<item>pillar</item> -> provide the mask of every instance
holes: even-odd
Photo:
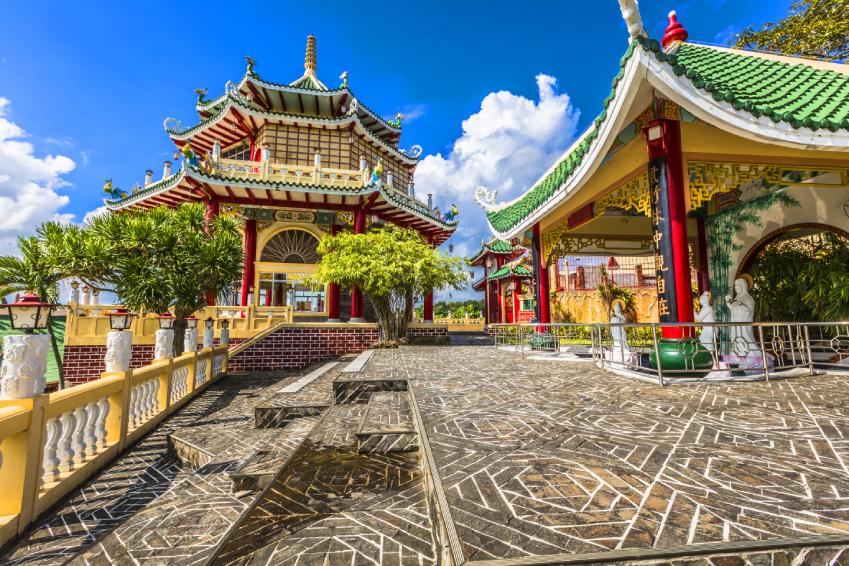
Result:
[[[174,329],[158,329],[155,334],[154,360],[157,361],[167,360],[174,357],[173,356]]]
[[[105,359],[105,372],[127,372],[130,366],[132,342],[132,333],[128,331],[112,331],[107,334],[106,341],[107,349]]]
[[[693,322],[693,313],[686,216],[685,190],[681,149],[680,123],[672,118],[652,121],[643,131],[648,149],[648,174],[651,196],[659,318],[661,322]],[[686,328],[664,327],[663,338],[678,338],[691,335],[691,330]]]
[[[184,353],[195,352],[197,351],[198,341],[198,332],[197,328],[186,328],[184,332],[184,342],[183,349]]]
[[[423,311],[423,321],[426,323],[433,323],[433,290],[429,289],[427,293],[426,292],[424,298]],[[428,244],[432,247],[434,246],[434,242],[432,237],[428,237]]]
[[[364,322],[363,313],[363,298],[362,291],[354,285],[351,290],[351,307],[350,322]],[[360,209],[355,212],[354,225],[354,234],[364,234],[366,226],[366,216],[364,210]]]
[[[254,279],[254,267],[256,255],[256,244],[257,228],[255,219],[248,219],[245,224],[243,245],[244,255],[244,260],[243,275],[241,291],[241,306],[248,306],[248,297],[251,291]]]
[[[328,316],[328,322],[340,322],[340,296],[338,283],[332,282],[328,284],[327,292]],[[330,233],[332,237],[338,234],[338,226],[333,225]]]
[[[211,230],[211,225],[219,213],[219,203],[214,200],[208,200],[206,203],[205,227],[208,234]],[[207,306],[214,306],[216,301],[215,291],[211,289],[206,291],[206,302]]]
[[[699,295],[710,289],[708,261],[708,255],[705,225],[705,219],[701,217],[697,219],[697,252],[699,264],[697,275],[698,291]]]
[[[44,393],[46,382],[45,375],[46,371],[48,350],[50,346],[50,337],[45,334],[21,334],[4,336],[3,341],[3,348],[4,354],[0,376],[0,399],[21,399],[38,396]]]
[[[521,279],[517,277],[513,278],[514,287],[512,303],[513,315],[513,323],[519,323],[518,315],[520,308],[520,302],[519,297],[521,290]]]
[[[550,323],[549,287],[549,280],[548,267],[543,263],[542,244],[539,223],[534,223],[532,231],[532,252],[535,274],[535,294],[536,304],[535,308],[536,322],[542,324],[546,324]]]
[[[214,327],[210,324],[208,328],[205,325],[202,344],[203,349],[210,349],[214,347]]]

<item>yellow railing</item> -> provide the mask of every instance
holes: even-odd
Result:
[[[98,380],[29,399],[0,401],[0,546],[23,531],[37,517],[101,469],[165,418],[226,373],[229,349],[223,346],[186,354],[168,361],[158,361],[144,367],[120,373],[106,373]]]
[[[358,170],[350,170],[288,164],[271,161],[249,161],[220,158],[213,165],[212,173],[225,177],[255,179],[300,184],[310,184],[336,187],[355,188],[364,187],[363,172]]]
[[[289,306],[280,307],[230,306],[205,307],[194,314],[201,322],[212,316],[214,320],[215,337],[220,337],[221,324],[224,319],[230,323],[230,338],[247,339],[281,322],[293,323],[293,309]],[[64,344],[73,346],[84,345],[105,345],[107,335],[110,330],[109,319],[106,313],[117,305],[91,305],[73,304],[66,308],[67,318]],[[134,318],[129,329],[133,335],[133,344],[155,344],[155,332],[160,328],[156,315],[151,314],[146,316]],[[203,336],[203,323],[199,329],[199,342]]]

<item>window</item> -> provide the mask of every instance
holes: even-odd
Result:
[[[262,272],[259,277],[259,293],[257,297],[258,306],[278,307],[291,306],[296,314],[320,314],[325,312],[325,288],[314,288],[303,283],[301,274],[285,273],[268,273]]]
[[[304,230],[292,229],[280,232],[271,238],[263,249],[260,260],[263,262],[316,264],[321,260],[317,250],[318,240],[314,235]]]
[[[250,147],[247,143],[241,142],[222,151],[221,157],[227,159],[241,160],[250,161]]]

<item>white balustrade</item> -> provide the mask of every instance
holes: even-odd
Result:
[[[158,413],[158,405],[159,379],[155,377],[140,384],[136,384],[131,391],[129,423],[131,429],[136,429]]]
[[[45,445],[42,468],[43,472],[42,479],[44,484],[49,484],[58,480],[61,474],[60,472],[59,441],[62,431],[62,426],[59,418],[54,417],[48,420],[45,425],[46,430],[45,435]]]
[[[206,358],[202,358],[197,360],[196,370],[195,377],[195,388],[205,383],[207,378],[206,375],[207,366],[208,362]]]
[[[182,367],[175,369],[172,375],[171,390],[171,398],[172,402],[180,399],[185,396],[188,390],[188,376],[189,370],[188,366],[182,366]]]
[[[212,377],[215,378],[219,377],[222,373],[223,364],[225,356],[222,352],[221,354],[214,354],[212,362]]]

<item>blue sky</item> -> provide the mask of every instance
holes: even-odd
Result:
[[[301,76],[306,35],[315,33],[318,43],[318,76],[333,87],[341,71],[348,70],[350,87],[370,107],[388,117],[400,110],[414,117],[406,121],[401,146],[423,145],[425,158],[416,181],[419,194],[433,190],[442,208],[454,201],[461,207],[461,228],[452,241],[459,252],[472,254],[485,234],[482,212],[472,202],[473,183],[483,182],[501,190],[500,198],[511,198],[532,182],[597,114],[628,42],[616,0],[537,2],[367,2],[216,2],[0,2],[0,209],[0,253],[10,253],[14,236],[51,217],[76,222],[103,203],[101,188],[105,177],[126,189],[143,180],[144,170],[151,167],[157,176],[174,149],[161,124],[167,115],[194,124],[194,88],[207,87],[213,96],[221,93],[227,80],[237,81],[245,71],[244,55],[254,56],[258,73],[272,81],[289,82]],[[724,44],[744,26],[783,18],[791,1],[695,0],[685,2],[642,0],[639,9],[651,37],[662,37],[668,10],[676,9],[692,40]]]

